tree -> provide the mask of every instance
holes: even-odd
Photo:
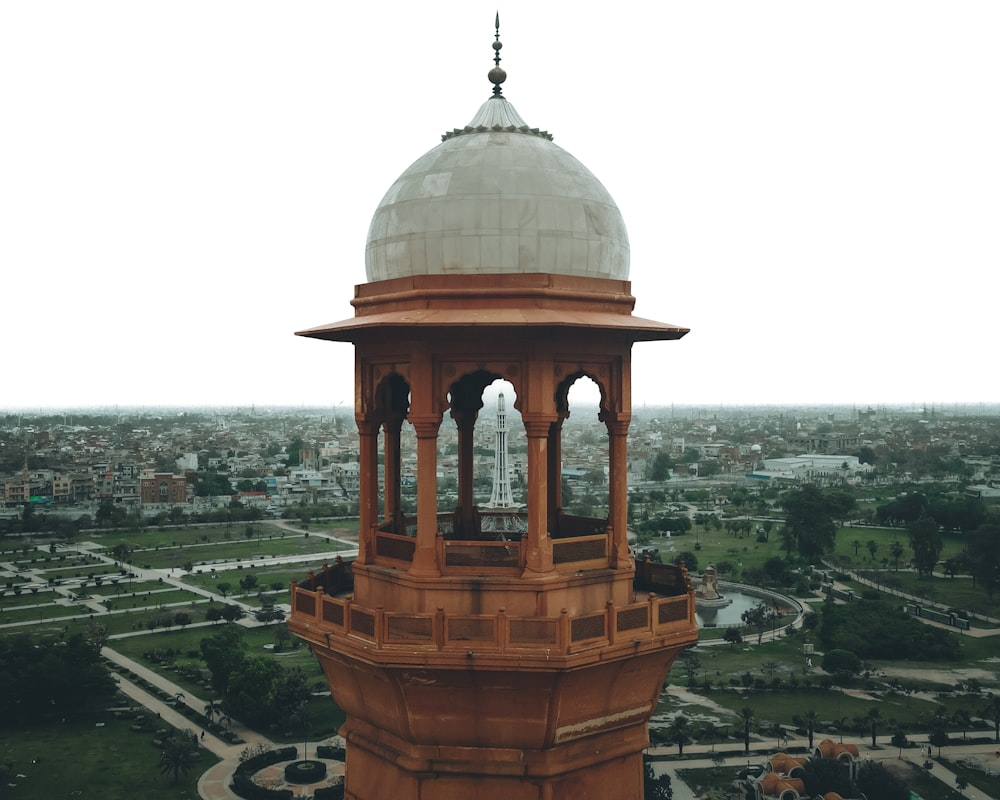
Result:
[[[100,659],[99,637],[75,633],[57,647],[42,643],[29,633],[0,637],[0,721],[12,724],[30,720],[46,719],[52,716],[67,717],[84,710],[103,707],[114,695],[116,683]]]
[[[836,534],[836,527],[833,521],[833,514],[836,509],[843,508],[846,504],[825,495],[816,485],[808,484],[798,489],[789,490],[780,500],[786,513],[785,527],[793,533],[799,553],[805,558],[815,560],[833,548]]]
[[[657,777],[653,769],[652,764],[648,757],[644,756],[644,800],[672,800],[673,796],[671,781],[669,774],[664,774]]]
[[[975,579],[982,584],[991,600],[1000,585],[1000,526],[991,524],[981,526],[972,534],[968,549],[971,565],[971,571]]]
[[[738,627],[733,626],[727,628],[724,634],[724,640],[732,645],[742,643],[743,639]]]
[[[920,576],[932,574],[943,547],[943,542],[939,530],[938,523],[929,517],[923,516],[908,526],[908,535],[914,555],[914,563]]]
[[[758,637],[757,645],[761,644],[763,633],[773,616],[773,609],[767,604],[762,602],[755,606],[742,612],[741,619],[746,626],[756,628]]]
[[[178,626],[183,630],[187,625],[191,624],[192,620],[190,613],[183,611],[179,611],[174,614],[173,623]]]
[[[823,659],[823,669],[829,673],[842,676],[852,676],[859,673],[861,668],[861,661],[855,653],[842,649],[834,649],[826,652]]]
[[[249,574],[242,578],[239,582],[241,588],[245,591],[251,591],[257,587],[259,582],[257,576],[252,574]]]
[[[902,729],[897,729],[893,734],[891,741],[892,746],[897,746],[899,751],[898,756],[901,760],[901,751],[903,747],[908,746],[909,742],[905,733]]]
[[[252,726],[271,725],[287,714],[288,709],[280,707],[275,700],[275,691],[283,672],[282,667],[273,659],[249,655],[244,657],[235,670],[229,677],[226,694],[223,698],[223,707],[227,714],[243,721]]]
[[[876,747],[877,728],[879,723],[883,721],[880,710],[876,707],[871,707],[865,716],[866,720],[870,726],[870,731],[872,744],[872,748]]]
[[[862,763],[858,771],[857,778],[857,784],[859,791],[869,798],[881,800],[907,800],[911,797],[910,792],[906,785],[883,765],[877,762],[869,761]]]
[[[980,713],[983,717],[992,721],[994,725],[995,735],[995,742],[1000,744],[1000,694],[991,694],[986,705]]]
[[[963,739],[967,738],[967,731],[971,723],[971,715],[967,710],[959,708],[955,710],[952,715],[952,721],[961,728],[963,735]]]
[[[813,758],[804,765],[804,773],[802,777],[808,797],[820,796],[828,792],[835,792],[846,798],[857,797],[856,788],[851,778],[847,765],[835,759],[821,758]]]
[[[200,645],[202,656],[210,673],[212,687],[219,696],[224,698],[228,691],[230,679],[244,661],[246,647],[241,629],[237,626],[225,626],[212,636],[201,640]]]
[[[650,463],[647,471],[648,479],[655,482],[662,482],[668,480],[670,476],[670,470],[673,465],[672,461],[667,453],[658,452]]]
[[[697,558],[692,552],[684,551],[677,556],[674,561],[675,565],[679,565],[683,562],[690,574],[695,574],[697,571],[698,563]]]
[[[743,726],[743,735],[745,751],[748,754],[750,750],[750,740],[751,728],[755,721],[755,713],[752,708],[745,706],[737,712],[737,716]]]
[[[166,740],[160,755],[159,764],[161,773],[165,775],[173,774],[173,784],[177,785],[181,773],[185,775],[196,765],[198,758],[198,747],[197,740],[193,732],[189,729],[182,732],[178,732]]]
[[[690,734],[690,720],[682,714],[678,714],[672,721],[668,729],[668,738],[670,742],[678,746],[678,755],[683,756],[683,747],[692,741]]]
[[[779,531],[779,538],[788,558],[791,558],[793,551],[796,549],[797,543],[795,532],[793,529],[787,526],[783,526]]]
[[[897,540],[893,540],[889,548],[889,553],[893,560],[895,570],[898,571],[900,557],[903,555],[904,551],[903,545]]]
[[[941,755],[941,748],[949,743],[950,740],[948,735],[944,728],[940,726],[935,726],[931,731],[928,737],[928,741],[930,745],[938,748],[938,759]]]
[[[811,709],[803,713],[796,724],[802,725],[807,730],[808,744],[808,748],[811,752],[813,748],[815,729],[819,721],[819,713]]]
[[[120,543],[115,545],[111,552],[114,559],[118,566],[122,566],[127,559],[130,552],[130,549],[126,543]]]
[[[274,684],[273,695],[273,702],[276,708],[287,717],[293,717],[299,714],[310,698],[311,694],[304,671],[299,667],[294,667],[281,673]]]
[[[873,539],[869,539],[866,543],[866,549],[869,551],[871,559],[874,561],[876,552],[878,551],[878,542]]]

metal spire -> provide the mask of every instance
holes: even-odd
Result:
[[[502,96],[501,84],[506,80],[507,74],[500,66],[500,51],[502,48],[499,35],[499,14],[497,11],[495,25],[496,29],[495,40],[492,46],[495,53],[494,60],[496,65],[490,71],[488,75],[489,80],[494,84],[493,91],[494,96]]]

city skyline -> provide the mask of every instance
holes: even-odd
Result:
[[[1000,57],[992,42],[1000,11],[994,4],[856,3],[809,7],[794,3],[669,5],[610,15],[601,4],[512,2],[500,9],[506,96],[530,125],[547,130],[605,184],[621,210],[630,235],[636,314],[692,328],[680,342],[640,345],[634,352],[633,406],[997,404],[998,394],[985,359],[994,334],[988,280],[999,261],[998,210],[1000,112],[991,101]],[[352,348],[295,337],[292,332],[352,316],[353,285],[364,282],[364,242],[371,215],[394,179],[452,128],[464,125],[488,96],[494,7],[447,2],[428,10],[396,2],[369,7],[216,3],[158,6],[100,2],[0,8],[0,66],[11,79],[2,91],[10,120],[0,158],[5,305],[0,332],[16,357],[7,361],[0,408],[353,406]]]

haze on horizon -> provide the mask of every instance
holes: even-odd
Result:
[[[994,279],[1000,260],[1000,107],[995,103],[1000,5],[982,0],[959,4],[903,2],[664,4],[609,13],[607,4],[514,0],[500,9],[505,94],[530,125],[545,129],[605,183],[629,226],[635,314],[692,328],[682,341],[637,345],[633,365],[633,406],[996,404],[1000,396],[990,357],[996,341]],[[0,5],[0,92],[7,118],[0,155],[0,261],[3,277],[0,335],[8,348],[0,391],[0,409],[156,406],[353,406],[353,354],[351,346],[303,339],[292,332],[352,316],[353,285],[364,281],[364,246],[370,216],[394,179],[448,130],[465,124],[488,96],[495,7],[448,0],[428,9],[394,0],[380,5],[240,2],[150,4],[65,1]]]

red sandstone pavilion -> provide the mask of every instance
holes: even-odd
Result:
[[[642,755],[664,678],[676,654],[697,641],[693,590],[683,568],[632,561],[626,530],[627,479],[626,438],[631,416],[630,361],[632,343],[681,338],[687,329],[632,316],[627,235],[620,213],[601,183],[546,133],[527,126],[501,92],[500,42],[496,35],[492,95],[466,127],[446,133],[442,142],[407,169],[385,195],[372,220],[366,254],[367,283],[356,287],[354,318],[301,332],[303,336],[355,344],[355,415],[360,434],[360,530],[358,558],[352,565],[337,563],[292,585],[291,631],[308,642],[324,668],[334,699],[348,716],[341,732],[347,742],[346,797],[356,800],[545,800],[642,797]],[[520,511],[479,509],[473,500],[473,433],[485,388],[500,378],[513,384],[527,439],[527,503]],[[582,518],[564,513],[561,500],[561,434],[571,385],[585,375],[601,388],[599,420],[607,427],[609,482],[607,519]],[[436,479],[439,429],[449,415],[458,429],[458,507],[439,514]],[[402,512],[400,433],[404,421],[412,424],[417,440],[417,516]],[[496,512],[514,516],[516,536],[497,537]]]

